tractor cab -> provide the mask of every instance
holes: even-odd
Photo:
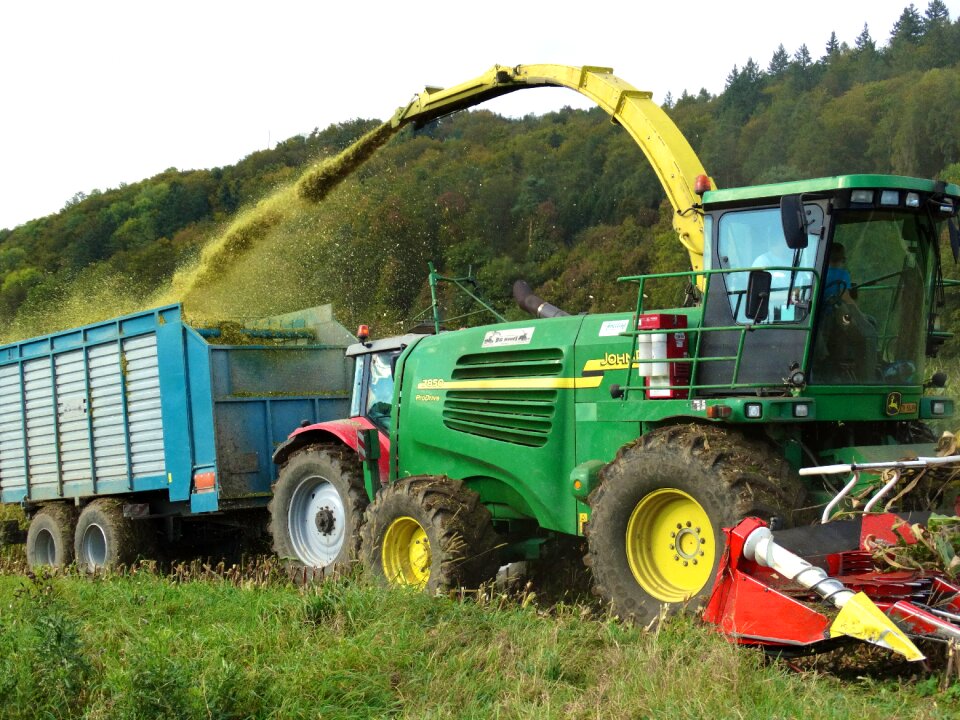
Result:
[[[394,386],[393,372],[397,358],[404,348],[419,339],[419,335],[400,336],[373,341],[368,340],[366,326],[361,326],[358,334],[359,342],[347,348],[346,357],[354,359],[354,379],[352,388],[350,416],[354,418],[364,417],[384,433],[389,433]]]
[[[743,394],[744,390],[774,394],[802,387],[873,386],[893,389],[924,384],[924,357],[933,354],[946,335],[937,331],[943,288],[940,253],[940,238],[948,238],[957,253],[956,218],[960,187],[903,177],[860,175],[710,192],[704,194],[705,260],[703,317],[699,340],[696,384],[704,395]]]

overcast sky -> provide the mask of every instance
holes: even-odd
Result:
[[[451,86],[477,75],[494,65],[545,63],[612,66],[618,76],[662,101],[667,92],[721,92],[730,69],[752,57],[765,69],[779,42],[792,54],[804,42],[816,59],[822,55],[831,30],[851,45],[867,21],[873,38],[883,44],[906,4],[903,0],[807,0],[803,2],[674,0],[670,2],[532,0],[517,3],[446,0],[325,2],[300,0],[245,1],[182,0],[13,0],[0,7],[0,229],[59,211],[75,193],[133,183],[172,167],[183,170],[228,165],[288,137],[356,117],[385,119],[426,85]],[[587,107],[587,101],[572,90],[540,89],[495,100],[486,106],[505,115],[540,113],[564,106]],[[954,19],[957,0],[946,2]]]

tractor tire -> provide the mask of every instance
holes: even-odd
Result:
[[[417,476],[403,479],[382,490],[370,505],[362,532],[361,556],[365,567],[376,580],[385,584],[412,586],[434,594],[461,587],[475,588],[494,577],[499,566],[497,549],[499,540],[493,529],[490,512],[480,501],[479,495],[458,481],[446,477]]]
[[[692,424],[654,430],[619,451],[616,458],[601,471],[601,483],[588,499],[593,512],[586,531],[589,550],[584,560],[593,573],[594,591],[619,618],[645,625],[659,617],[664,605],[671,612],[686,606],[694,608],[709,597],[725,545],[723,530],[752,515],[766,520],[777,514],[788,522],[804,496],[803,484],[771,446],[726,428]]]
[[[60,569],[72,563],[74,558],[74,548],[73,543],[76,514],[74,508],[64,503],[52,503],[43,506],[33,517],[29,525],[26,541],[26,553],[28,566],[33,569],[43,566]]]
[[[78,568],[86,572],[129,566],[139,558],[152,559],[155,555],[155,537],[153,524],[147,520],[133,520],[123,516],[123,501],[117,498],[100,498],[87,505],[81,512],[75,528],[73,547]]]
[[[349,448],[333,445],[311,445],[294,452],[281,468],[269,506],[270,524],[274,551],[301,580],[310,581],[347,566],[358,558],[360,531],[368,501],[359,460]]]

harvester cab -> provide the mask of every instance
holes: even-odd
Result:
[[[937,330],[943,292],[939,243],[956,217],[959,188],[904,178],[866,175],[842,177],[705,193],[703,201],[707,269],[704,276],[705,298],[698,351],[697,384],[703,396],[736,395],[752,390],[760,394],[781,392],[790,387],[830,388],[831,395],[845,394],[844,386],[864,386],[856,402],[868,403],[876,419],[908,414],[919,409],[919,391],[924,381],[924,356],[935,352],[945,335]],[[900,391],[900,405],[877,404],[876,397]]]

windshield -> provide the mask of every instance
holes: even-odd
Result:
[[[720,218],[718,242],[719,268],[726,270],[743,268],[768,270],[771,274],[771,286],[768,309],[765,317],[749,320],[746,315],[746,292],[750,272],[723,273],[722,278],[733,316],[738,323],[792,323],[806,320],[809,311],[814,284],[812,272],[795,272],[790,268],[811,268],[815,266],[819,243],[819,230],[808,235],[808,246],[802,250],[795,251],[787,247],[779,208],[725,212]],[[818,206],[808,205],[808,212],[822,212]]]
[[[400,353],[396,350],[371,354],[369,358],[369,380],[367,385],[365,414],[372,422],[385,430],[389,431],[394,385],[392,373],[393,368],[392,359]]]
[[[933,260],[934,229],[929,218],[919,214],[907,214],[885,211],[837,212],[824,280],[810,381],[820,384],[918,384],[922,382],[928,298],[925,288]]]

